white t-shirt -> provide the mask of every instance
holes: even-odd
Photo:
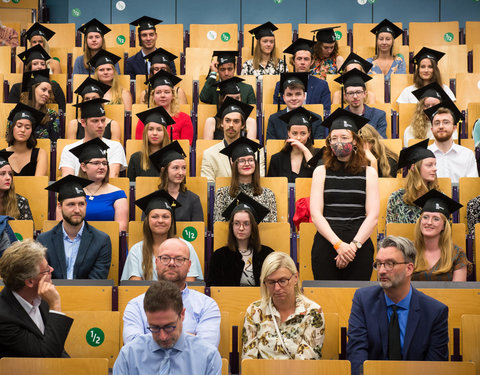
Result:
[[[418,88],[414,85],[412,85],[405,88],[395,102],[400,103],[417,103],[418,101],[416,97],[411,93],[416,90]],[[453,93],[447,85],[443,84],[442,87],[443,89],[450,98],[452,101],[456,101],[455,95]]]

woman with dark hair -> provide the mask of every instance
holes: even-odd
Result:
[[[287,177],[289,183],[294,183],[297,177],[312,177],[313,169],[307,163],[317,151],[313,146],[312,131],[312,123],[320,118],[302,107],[297,108],[282,115],[279,118],[287,124],[287,138],[284,146],[280,152],[272,155],[267,176],[270,177]]]
[[[268,213],[268,209],[247,195],[241,192],[223,213],[224,218],[229,220],[228,239],[227,245],[215,250],[211,257],[209,267],[209,271],[206,281],[207,286],[259,286],[260,274],[263,262],[268,255],[275,250],[261,244],[260,236],[258,225]]]
[[[387,18],[375,26],[370,32],[376,35],[375,44],[375,56],[366,60],[373,64],[369,74],[384,74],[385,81],[389,81],[391,74],[406,74],[406,64],[403,56],[399,54],[394,55],[393,51],[394,47],[394,40],[398,37],[403,34],[403,30],[391,22]]]
[[[439,60],[446,54],[426,47],[424,47],[413,57],[413,62],[415,65],[415,70],[413,79],[415,84],[405,87],[396,101],[398,103],[417,103],[418,99],[413,94],[414,91],[435,82],[441,87],[452,101],[456,100],[455,96],[448,86],[442,83],[442,79],[438,64]]]
[[[345,59],[338,54],[338,43],[335,34],[334,29],[340,26],[336,26],[334,27],[330,27],[314,30],[311,31],[316,33],[316,38],[317,42],[313,49],[315,62],[312,74],[317,75],[322,79],[326,79],[326,74],[336,74],[339,67],[341,67]]]
[[[255,156],[262,145],[243,137],[241,137],[219,152],[230,157],[232,174],[230,186],[220,187],[216,192],[215,197],[213,221],[226,221],[222,214],[240,192],[244,193],[263,205],[267,207],[270,211],[263,220],[263,222],[277,222],[277,211],[275,195],[270,189],[261,187],[260,180],[259,163]]]
[[[175,211],[180,205],[176,200],[163,190],[158,190],[150,194],[135,201],[135,204],[143,211],[146,216],[143,226],[143,240],[132,246],[128,253],[121,278],[121,280],[158,280],[155,264],[154,248],[158,248],[166,239],[175,238],[176,228]],[[188,242],[183,240],[189,248],[191,266],[187,276],[187,281],[195,281],[196,278],[202,280],[203,276],[199,260],[197,255],[192,245]]]
[[[455,245],[452,240],[452,232],[451,225],[448,220],[451,214],[463,206],[447,196],[436,190],[432,189],[414,202],[418,206],[422,207],[421,215],[417,221],[415,227],[415,246],[417,253],[414,272],[412,276],[412,280],[423,281],[456,281],[465,282],[468,274],[472,272],[472,265],[468,260],[464,250]]]
[[[330,129],[323,154],[324,165],[319,166],[314,170],[310,199],[310,209],[313,222],[317,230],[312,248],[312,266],[314,278],[322,280],[370,280],[372,269],[374,247],[370,237],[377,224],[379,211],[378,177],[375,169],[369,167],[362,140],[357,133],[369,120],[342,109],[338,109],[321,124]]]
[[[47,153],[42,149],[36,147],[37,141],[34,135],[35,126],[45,117],[43,113],[21,103],[18,103],[14,109],[10,113],[8,119],[10,124],[7,130],[7,135],[6,140],[9,146],[4,150],[14,152],[9,158],[9,163],[16,176],[47,176],[48,162]],[[20,171],[16,173],[15,169]]]
[[[48,42],[55,34],[55,32],[51,30],[37,22],[35,22],[26,32],[26,36],[28,43],[29,41],[30,48],[39,45],[45,50],[47,54],[50,54],[50,48]],[[49,70],[51,74],[61,74],[62,70],[59,61],[55,59],[49,58],[46,61],[46,66]]]

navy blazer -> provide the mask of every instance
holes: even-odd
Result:
[[[388,360],[388,321],[385,297],[383,289],[379,286],[372,286],[358,289],[355,293],[349,319],[347,351],[347,358],[351,363],[352,374],[359,374],[364,360]],[[442,303],[428,296],[412,287],[412,293],[404,340],[402,359],[416,361],[448,361],[448,307]]]
[[[64,350],[64,344],[69,332],[73,319],[65,315],[52,312],[49,312],[49,307],[46,301],[42,301],[39,308],[45,328],[43,335],[39,329],[9,289],[5,286],[0,295],[0,357],[68,357],[68,355]]]
[[[387,124],[386,115],[385,111],[375,108],[364,105],[364,112],[362,116],[369,120],[368,124],[369,124],[375,128],[383,138],[387,138],[386,129],[387,131]],[[349,110],[349,105],[344,109]]]
[[[279,117],[287,112],[286,108],[282,110],[271,115],[268,120],[267,129],[266,139],[280,139],[285,140],[287,137],[287,128],[288,124],[279,118]],[[325,138],[325,128],[321,125],[322,121],[321,116],[317,115],[321,118],[312,124],[312,131],[314,139],[321,139]]]
[[[111,262],[112,248],[110,239],[107,234],[96,229],[84,221],[84,227],[77,256],[74,267],[73,275],[73,279],[107,279]],[[62,221],[51,230],[39,235],[37,240],[47,248],[47,260],[50,266],[54,268],[52,275],[52,279],[67,279],[67,268],[64,247]]]
[[[324,111],[331,111],[331,95],[328,84],[326,81],[310,75],[308,81],[308,85],[306,103],[304,104],[323,104],[324,108]],[[279,82],[277,82],[275,88],[273,100],[273,104],[278,104],[279,86]],[[280,97],[280,103],[285,105],[283,98],[284,97]]]
[[[141,49],[136,54],[128,58],[125,63],[125,75],[130,75],[131,79],[135,79],[135,75],[145,75],[146,73],[145,60],[142,53]],[[170,67],[172,71],[172,74],[176,74],[176,70],[174,62],[170,62]]]

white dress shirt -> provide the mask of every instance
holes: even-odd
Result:
[[[440,150],[435,142],[427,148],[434,153],[436,159],[437,177],[445,177],[450,178],[452,183],[458,184],[460,177],[478,177],[478,173],[476,161],[473,151],[465,147],[453,143],[450,149],[445,154]]]

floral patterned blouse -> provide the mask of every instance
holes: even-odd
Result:
[[[325,325],[323,312],[319,305],[299,294],[296,299],[296,311],[283,322],[280,321],[280,314],[271,303],[272,309],[260,300],[252,303],[247,309],[242,334],[242,359],[252,358],[257,359],[320,359],[325,335]],[[281,336],[282,335],[284,344],[290,354],[286,353],[278,338],[273,319],[276,319]]]
[[[18,220],[33,220],[32,214],[29,205],[28,200],[24,197],[18,194],[16,194],[17,202],[18,209],[20,214]]]
[[[263,192],[258,196],[253,195],[253,188],[252,184],[239,184],[239,192],[242,192],[248,195],[269,209],[270,211],[263,220],[263,222],[277,222],[277,209],[275,196],[271,189],[263,188]],[[214,207],[214,216],[213,218],[214,222],[219,221],[226,221],[222,214],[225,209],[230,205],[234,198],[229,195],[229,186],[219,188],[216,192]]]
[[[480,223],[480,196],[477,196],[469,201],[467,205],[467,222],[469,234],[474,235],[475,228],[475,224]]]
[[[279,59],[277,67],[274,65],[273,60],[268,61],[267,65],[265,67],[259,63],[259,69],[254,69],[253,64],[253,59],[249,59],[242,64],[242,68],[241,75],[254,75],[257,77],[264,75],[278,75],[281,73],[288,72],[288,68],[286,68],[283,59]]]
[[[317,75],[322,79],[326,80],[326,75],[329,74],[336,74],[337,72],[336,58],[332,59],[333,58],[328,58],[318,62],[316,62],[316,64],[312,72],[313,75]]]
[[[384,78],[385,81],[389,81],[391,74],[406,74],[406,64],[404,58],[401,54],[395,55],[395,57],[393,62]],[[366,60],[374,65],[368,73],[369,75],[376,74],[383,74],[381,69],[374,60],[373,57]]]
[[[398,190],[391,194],[387,203],[386,220],[387,223],[416,223],[421,213],[421,208],[417,206],[412,206],[408,205],[404,202],[403,197],[405,193],[405,189],[402,188]]]
[[[435,275],[432,273],[439,268],[438,261],[430,270],[418,272],[414,272],[412,276],[412,280],[419,281],[452,281],[453,277],[453,272],[464,267],[467,267],[467,276],[472,272],[473,266],[468,260],[464,250],[455,245],[454,247],[453,260],[453,265],[449,272]]]

